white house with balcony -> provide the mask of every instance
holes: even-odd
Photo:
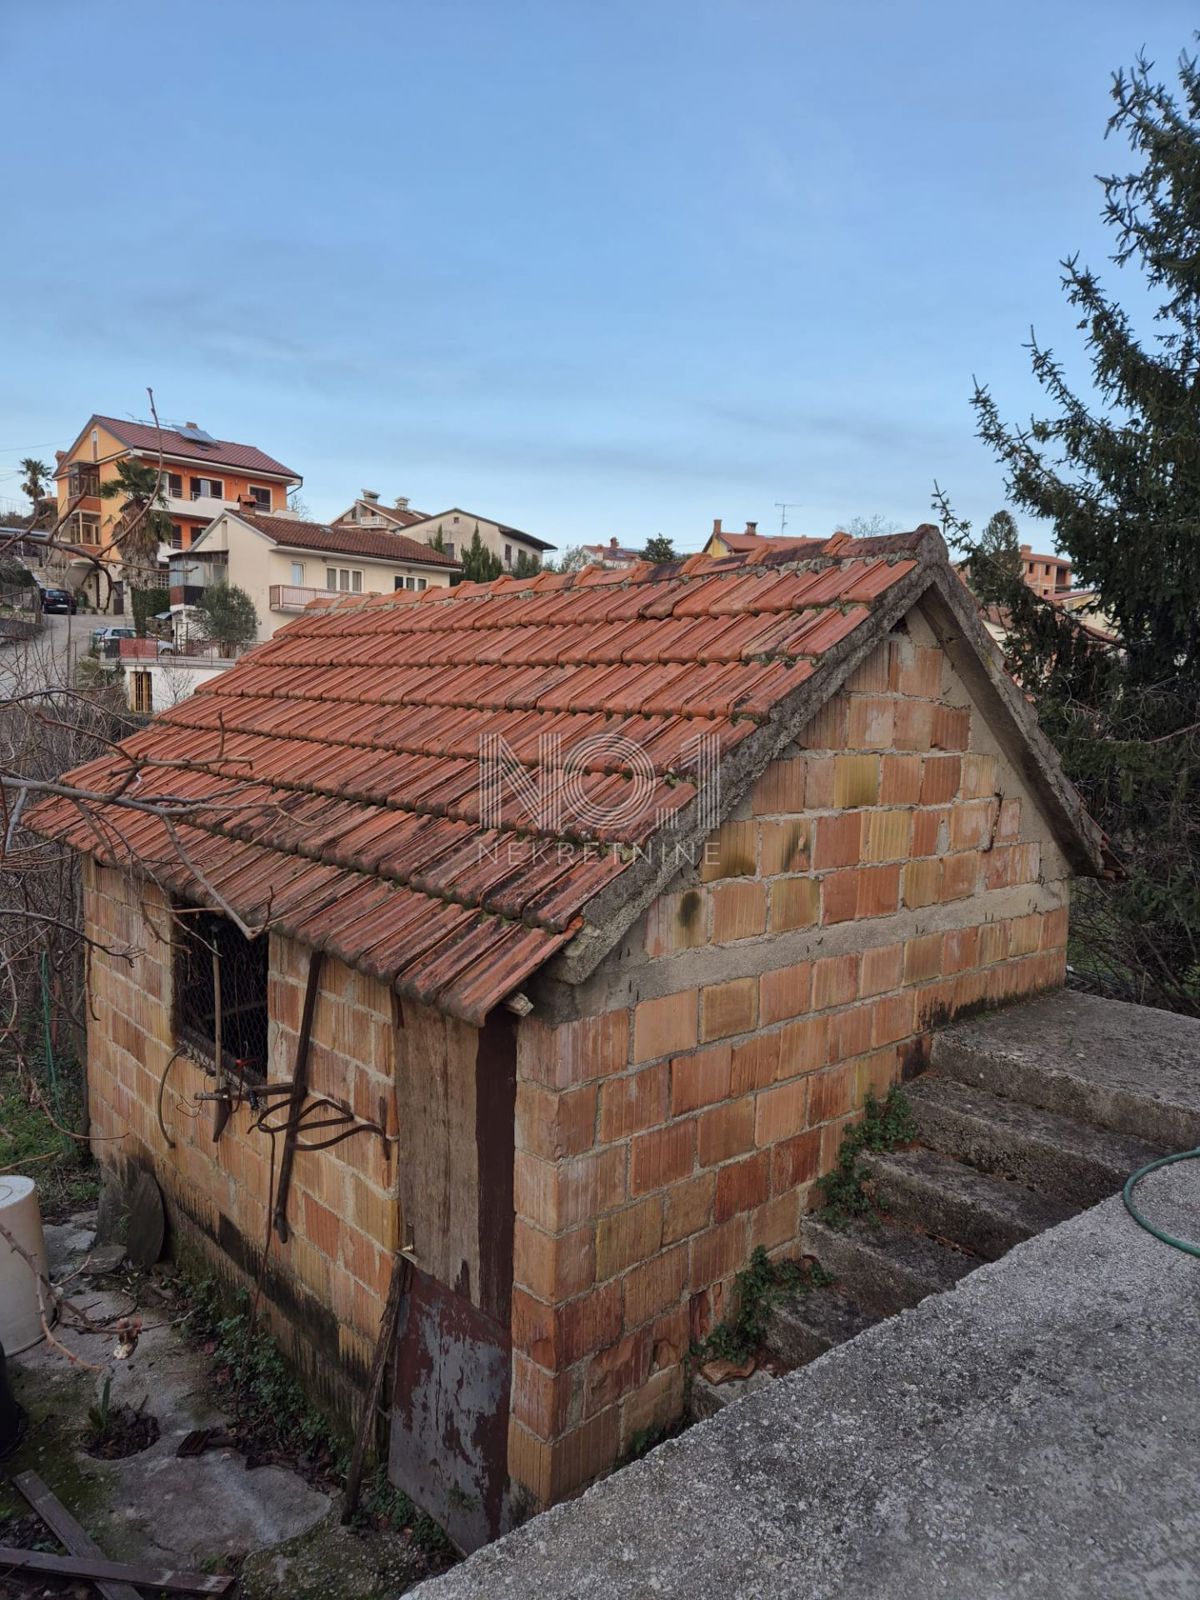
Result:
[[[313,600],[342,593],[389,593],[399,589],[421,590],[450,584],[462,568],[450,557],[391,529],[337,528],[306,521],[289,513],[261,514],[244,501],[238,510],[222,509],[185,552],[173,552],[170,561],[170,609],[179,626],[211,583],[228,583],[248,593],[258,616],[258,641],[264,641]]]
[[[416,510],[406,497],[397,497],[392,505],[384,504],[378,492],[364,488],[359,498],[329,525],[336,530],[392,528],[423,544],[432,544],[439,540],[446,554],[460,564],[478,531],[481,544],[498,558],[504,572],[515,571],[523,556],[527,565],[541,563],[547,553],[557,548],[553,544],[499,521],[456,507],[434,514]]]

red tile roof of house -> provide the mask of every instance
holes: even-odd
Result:
[[[277,544],[288,547],[401,562],[416,563],[459,570],[460,563],[429,545],[389,529],[361,529],[347,524],[336,528],[296,518],[276,516],[240,510],[227,513],[257,530]]]
[[[194,460],[246,472],[301,481],[299,474],[253,446],[221,440],[205,443],[183,431],[164,426],[161,431],[161,447],[165,456]],[[156,456],[160,446],[160,431],[151,425],[96,414],[92,417],[83,432],[96,423],[102,426],[130,448],[142,455]]]
[[[378,502],[370,501],[360,497],[344,512],[334,519],[334,523],[340,524],[353,518],[356,510],[360,507],[401,527],[406,527],[430,520],[428,514],[408,507],[388,506]]]
[[[780,536],[772,537],[749,532],[737,533],[722,530],[715,534],[732,553],[750,555],[778,551],[789,552],[797,559],[816,553],[821,550],[833,553],[839,548],[838,541],[848,541],[851,536],[842,532],[835,533],[830,539]]]
[[[69,780],[87,792],[170,798],[186,861],[157,816],[111,803],[48,799],[33,812],[33,825],[111,863],[148,871],[173,890],[212,905],[224,898],[247,921],[269,925],[392,983],[400,992],[477,1023],[567,943],[566,960],[589,970],[679,867],[666,841],[701,840],[717,821],[700,802],[718,792],[723,815],[892,625],[934,584],[956,591],[964,622],[990,650],[934,528],[912,534],[828,544],[814,559],[693,556],[677,564],[500,579],[484,585],[318,603],[227,672]],[[500,809],[484,814],[489,750],[570,802],[560,814],[531,812],[519,791],[500,785]]]

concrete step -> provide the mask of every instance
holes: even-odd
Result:
[[[1045,1195],[1077,1207],[1090,1206],[1118,1191],[1131,1171],[1161,1155],[1161,1150],[1139,1139],[1082,1124],[1063,1116],[964,1085],[953,1079],[927,1074],[905,1086],[922,1143],[985,1172],[1000,1175]]]
[[[814,1256],[863,1310],[881,1318],[913,1306],[931,1294],[948,1290],[979,1263],[979,1259],[963,1254],[903,1226],[874,1218],[854,1219],[835,1225],[816,1212],[802,1221],[803,1249]]]
[[[772,1307],[769,1314],[765,1344],[771,1356],[789,1370],[811,1362],[831,1348],[845,1343],[880,1319],[864,1311],[853,1301],[829,1288],[820,1288],[785,1296]]]
[[[919,1148],[886,1154],[865,1153],[863,1159],[871,1174],[874,1201],[890,1216],[917,1225],[928,1234],[952,1241],[984,1259],[996,1260],[1015,1245],[1076,1214],[1077,1206],[1033,1192],[1020,1184],[986,1174],[934,1150]]]
[[[1155,1009],[1069,991],[1061,991],[946,1027],[934,1035],[931,1061],[936,1072],[967,1084],[1108,1130],[1136,1137],[1167,1152],[1200,1146],[1200,1021]]]

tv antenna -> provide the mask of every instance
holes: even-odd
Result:
[[[802,503],[796,502],[775,502],[776,509],[780,509],[780,532],[781,536],[785,532],[787,525],[787,514],[790,509],[799,509]]]

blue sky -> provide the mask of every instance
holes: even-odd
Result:
[[[935,477],[975,520],[1003,503],[1002,477],[975,435],[967,399],[976,373],[1017,416],[1037,404],[1022,345],[1031,324],[1084,374],[1079,336],[1058,289],[1058,259],[1074,250],[1101,267],[1109,251],[1094,174],[1126,165],[1126,149],[1103,139],[1110,73],[1145,45],[1166,72],[1190,38],[1195,8],[1161,0],[1012,0],[1006,7],[764,0],[304,0],[162,5],[141,0],[0,0],[5,248],[0,257],[0,500],[17,497],[16,459],[67,445],[92,410],[144,416],[151,383],[162,415],[261,446],[302,472],[312,513],[333,516],[365,485],[433,511],[458,503],[565,545],[615,535],[635,544],[660,531],[695,549],[716,517],[778,529],[777,501],[793,502],[788,532],[824,532],[851,516],[879,514],[907,527],[926,519]]]

